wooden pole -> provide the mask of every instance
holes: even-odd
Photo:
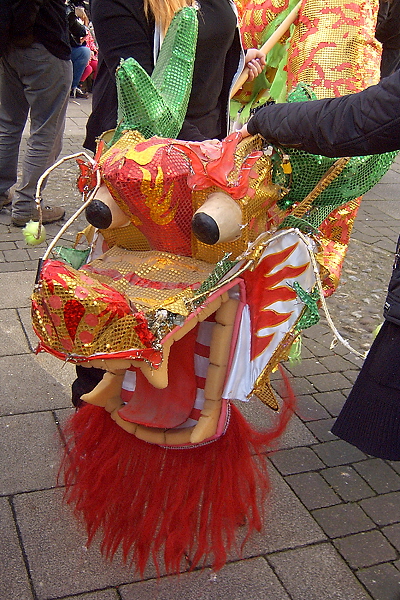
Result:
[[[277,29],[263,45],[260,50],[265,56],[272,48],[286,32],[293,23],[297,17],[300,8],[301,0],[292,10]],[[245,67],[232,89],[231,93],[231,97],[233,97],[248,79],[248,71],[247,67]]]

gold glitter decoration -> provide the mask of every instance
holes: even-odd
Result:
[[[51,284],[44,280],[36,287],[32,296],[32,320],[33,326],[42,342],[54,351],[64,354],[85,357],[98,353],[110,353],[124,351],[132,348],[145,349],[144,345],[140,340],[134,328],[138,324],[133,314],[118,315],[117,309],[114,313],[110,307],[110,300],[106,295],[102,296],[98,282],[94,281],[94,285],[88,284],[86,280],[82,280],[83,272],[74,270],[70,266],[69,271],[75,276],[52,279]],[[71,336],[71,330],[66,319],[65,308],[71,300],[79,303],[84,308],[84,314],[77,324],[75,335]],[[62,280],[66,282],[68,286],[62,285]]]
[[[294,341],[297,337],[299,333],[296,328],[296,323],[288,333],[284,337],[272,355],[266,366],[255,382],[252,392],[249,395],[249,397],[253,395],[260,399],[265,404],[276,411],[280,409],[276,399],[270,383],[270,376],[277,368],[280,363],[288,359],[291,347]],[[297,322],[298,323],[305,311],[303,310]]]
[[[88,357],[101,353],[110,354],[137,349],[142,350],[158,343],[159,324],[155,325],[154,335],[149,328],[148,317],[153,318],[155,312],[164,309],[185,319],[193,309],[191,300],[200,286],[209,276],[213,269],[212,265],[190,258],[152,251],[148,252],[134,252],[114,246],[108,252],[79,271],[55,261],[50,261],[44,268],[41,281],[35,288],[32,298],[32,315],[33,325],[43,344],[56,352],[73,357]],[[165,335],[176,323],[165,321],[162,328]],[[141,316],[138,321],[138,312]]]
[[[126,296],[136,309],[145,313],[164,308],[186,317],[190,312],[190,300],[195,294],[194,290],[198,289],[203,281],[209,276],[213,269],[213,265],[190,258],[154,251],[133,253],[127,250],[115,246],[100,258],[93,261],[86,269],[89,274],[104,283],[113,287],[118,291]]]
[[[124,227],[100,230],[99,231],[103,236],[109,248],[116,246],[133,251],[142,251],[151,250],[148,242],[142,233],[132,224]]]
[[[262,375],[258,378],[256,383],[251,394],[255,396],[262,402],[270,408],[275,411],[279,411],[279,405],[277,401],[269,379],[269,373],[265,375],[265,379]]]
[[[288,54],[288,79],[289,89],[293,88],[300,82],[311,85],[317,98],[339,96],[359,91],[379,81],[380,44],[375,40],[374,35],[378,6],[378,0],[372,0],[350,3],[345,0],[314,0],[302,4],[297,25],[291,38]]]
[[[234,260],[246,250],[249,244],[268,228],[267,221],[267,211],[269,207],[277,202],[280,198],[277,187],[272,186],[272,164],[270,156],[263,154],[253,167],[255,178],[250,178],[250,188],[248,194],[237,201],[241,209],[243,226],[240,238],[232,242],[220,243],[211,246],[203,243],[192,235],[192,253],[197,259],[215,263],[222,259],[225,254],[230,254],[230,260]],[[263,142],[259,135],[253,138],[247,138],[238,144],[235,155],[235,168],[229,175],[228,180],[233,182],[237,179],[238,171],[248,155],[252,152],[262,149]],[[210,194],[218,189],[214,187],[205,190],[193,192],[192,198],[193,202],[193,212],[199,209]]]

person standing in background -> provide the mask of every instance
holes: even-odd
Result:
[[[380,69],[381,78],[389,76],[400,67],[400,0],[380,0],[376,29],[375,34],[376,39],[382,43],[382,53]]]
[[[91,55],[91,51],[86,42],[86,38],[89,32],[86,22],[88,25],[88,19],[83,8],[80,5],[79,0],[70,0],[66,2],[69,31],[69,37],[71,49],[71,58],[73,66],[73,75],[70,96],[79,99],[88,99],[88,94],[82,91],[79,86],[83,74],[90,61]],[[77,14],[77,7],[83,18],[79,18]]]
[[[0,209],[12,203],[11,224],[22,228],[29,220],[39,218],[34,198],[38,179],[49,166],[54,163],[61,151],[67,105],[72,79],[72,69],[65,4],[64,0],[3,0],[0,12],[1,21],[0,68]],[[19,150],[22,134],[27,121],[30,114],[30,131],[22,168],[22,178],[13,195],[10,190],[16,182]],[[50,223],[62,219],[66,211],[60,207],[43,207],[43,223]]]
[[[236,8],[232,0],[202,0],[194,3],[198,9],[198,22],[199,26],[191,93],[185,121],[177,138],[186,140],[199,141],[224,138],[228,133],[228,105],[232,84],[246,65],[250,81],[261,72],[265,65],[265,56],[257,49],[248,50],[245,57],[241,44],[238,25]],[[91,0],[91,17],[98,46],[99,63],[93,92],[92,111],[87,124],[87,134],[83,146],[95,152],[97,137],[107,130],[115,128],[117,124],[117,91],[115,79],[115,72],[122,58],[134,57],[148,74],[152,73],[157,56],[155,49],[165,33],[175,12],[187,4],[191,6],[191,0],[166,0],[164,4],[154,0]]]

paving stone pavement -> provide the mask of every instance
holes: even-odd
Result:
[[[229,563],[217,574],[208,569],[157,580],[150,568],[143,580],[116,559],[111,565],[101,557],[97,544],[87,550],[83,532],[61,501],[62,491],[56,482],[61,442],[59,427],[71,412],[69,390],[74,368],[48,356],[34,356],[35,339],[30,327],[29,298],[41,249],[25,246],[20,230],[11,226],[9,211],[0,210],[0,363],[1,385],[0,418],[0,516],[3,530],[0,540],[0,600],[226,600],[400,600],[400,463],[372,458],[333,436],[329,431],[363,362],[339,344],[331,351],[332,335],[324,318],[304,335],[302,364],[288,367],[298,400],[297,410],[276,452],[268,456],[273,490],[269,501],[267,529],[250,540],[241,557],[232,555]],[[364,197],[355,226],[339,289],[327,302],[334,320],[344,337],[362,352],[370,345],[372,332],[382,320],[382,306],[399,228],[400,162],[399,158],[385,177]],[[45,200],[65,205],[68,218],[81,202],[73,186],[78,170],[70,161],[51,177],[44,193]],[[80,151],[90,101],[70,102],[64,142],[64,154]],[[247,418],[259,428],[271,422],[270,410],[252,401],[242,408]],[[49,239],[58,231],[59,225],[46,226]],[[82,221],[63,237],[71,241]]]

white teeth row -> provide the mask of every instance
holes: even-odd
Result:
[[[132,362],[111,360],[102,368],[113,368],[104,374],[103,378],[92,391],[82,396],[82,400],[88,403],[103,407],[109,412],[114,421],[126,431],[147,442],[163,445],[180,445],[190,443],[195,444],[200,443],[213,436],[216,432],[221,410],[222,401],[221,397],[230,353],[234,323],[239,302],[231,298],[225,293],[209,304],[193,318],[187,321],[183,327],[177,330],[164,347],[162,364],[156,371],[144,362],[134,361],[134,366],[140,367],[143,373],[154,386],[161,389],[168,385],[168,359],[170,348],[173,342],[183,337],[196,325],[198,321],[202,321],[215,311],[215,321],[210,346],[210,362],[208,367],[204,392],[205,400],[198,423],[193,427],[178,429],[166,430],[142,426],[123,420],[117,413],[123,404],[121,397],[122,385],[126,370]]]

